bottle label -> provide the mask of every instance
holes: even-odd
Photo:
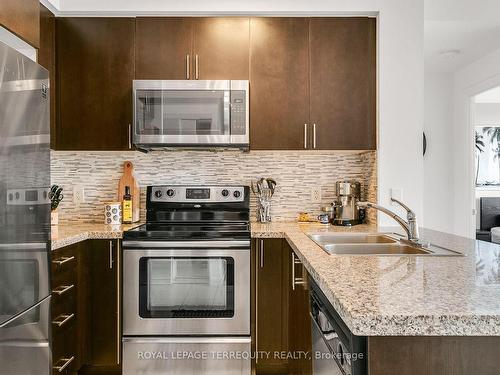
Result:
[[[131,223],[132,221],[132,201],[130,200],[124,200],[123,203],[122,216],[123,214],[123,222],[126,223]]]

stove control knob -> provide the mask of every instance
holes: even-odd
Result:
[[[168,197],[173,197],[175,195],[175,191],[172,189],[168,189],[166,193]]]
[[[154,196],[155,194],[156,198],[161,198],[162,196],[163,195],[161,190],[157,190],[156,192],[155,190]]]
[[[233,195],[235,198],[239,198],[241,196],[241,192],[237,190],[235,191],[234,191]]]
[[[229,193],[230,192],[226,189],[223,189],[221,192],[221,193],[223,197],[228,197]]]

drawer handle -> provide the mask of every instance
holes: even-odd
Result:
[[[294,253],[293,251],[291,255],[292,265],[292,275],[291,279],[292,283],[292,290],[295,290],[297,284],[298,285],[304,285],[305,283],[305,281],[303,277],[296,277],[295,274],[295,265],[299,265],[302,264],[298,258],[296,258]]]
[[[75,256],[70,256],[72,257],[62,257],[54,260],[51,262],[57,265],[60,266],[75,259]]]
[[[53,292],[54,293],[60,296],[64,294],[70,290],[74,288],[74,284],[70,285],[62,285],[54,289]]]
[[[59,327],[61,327],[74,318],[75,314],[73,313],[71,314],[65,314],[59,315],[56,319],[51,322]]]
[[[66,367],[67,367],[74,361],[75,357],[73,356],[69,358],[61,358],[58,362],[64,361],[63,365],[57,366],[52,367],[60,373],[63,372]]]

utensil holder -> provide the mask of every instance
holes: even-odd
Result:
[[[271,205],[271,199],[270,199],[266,197],[260,197],[259,200],[258,215],[257,220],[264,223],[272,221],[270,209]]]

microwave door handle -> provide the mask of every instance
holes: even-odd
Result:
[[[224,134],[228,135],[229,136],[231,135],[231,131],[230,127],[231,123],[231,95],[230,91],[224,91]]]

